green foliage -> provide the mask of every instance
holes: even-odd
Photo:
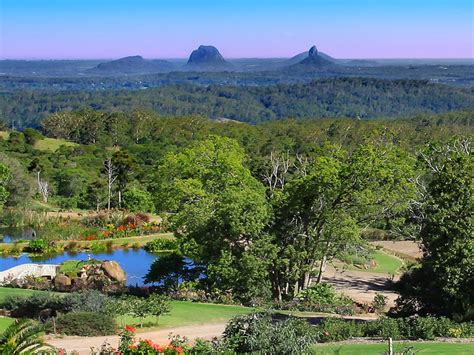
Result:
[[[379,313],[383,312],[387,304],[387,297],[382,294],[378,293],[376,293],[372,302],[371,303],[372,306],[377,313]]]
[[[214,136],[207,140],[193,144],[179,153],[168,154],[158,171],[157,194],[161,207],[174,214],[170,217],[176,237],[186,252],[199,263],[210,265],[222,265],[221,258],[227,253],[226,257],[231,259],[231,268],[237,272],[239,266],[234,264],[235,256],[243,253],[246,244],[262,231],[269,214],[263,186],[255,179],[244,165],[244,153],[235,140]],[[220,278],[212,278],[211,282],[215,288],[227,288],[229,284]]]
[[[124,205],[125,208],[132,212],[148,212],[152,213],[154,210],[154,204],[152,199],[152,195],[147,191],[136,188],[132,188],[125,191],[123,195]]]
[[[176,240],[175,239],[165,238],[156,238],[149,242],[147,242],[144,248],[146,251],[155,253],[158,252],[167,251],[167,252],[171,251],[175,251],[178,249],[178,245]]]
[[[35,353],[40,349],[45,352],[48,351],[53,351],[53,347],[48,344],[43,342],[41,338],[44,332],[44,327],[42,324],[29,320],[17,320],[6,329],[0,336],[0,353],[4,354],[15,355],[30,353]]]
[[[8,168],[4,165],[0,163],[0,209],[2,208],[4,203],[8,200],[9,193],[7,189],[7,185],[10,179],[10,172]]]
[[[431,340],[437,337],[445,337],[453,335],[465,337],[470,337],[474,331],[474,327],[473,323],[456,323],[446,318],[425,317],[403,318],[394,318],[380,317],[379,319],[365,322],[332,318],[325,319],[318,327],[322,334],[321,341],[326,342],[345,340],[354,337],[378,337],[398,339],[416,339]]]
[[[47,251],[48,247],[49,247],[48,242],[43,239],[39,238],[35,238],[37,239],[33,239],[28,242],[28,246],[25,248],[27,252],[38,253],[43,253]]]
[[[289,318],[285,320],[273,321],[268,314],[253,313],[249,315],[241,316],[233,318],[227,325],[223,337],[224,348],[239,353],[262,352],[274,354],[300,354],[305,353],[310,345],[315,343],[318,339],[318,335],[315,329],[305,321],[294,318]]]
[[[34,145],[36,142],[44,138],[44,136],[38,131],[32,128],[25,128],[22,133],[23,133],[25,140],[26,143],[30,145]]]
[[[126,302],[129,304],[128,313],[140,319],[140,327],[142,327],[144,318],[148,316],[152,316],[155,317],[155,324],[157,324],[160,316],[169,312],[170,310],[170,303],[169,299],[165,296],[156,294],[152,294],[147,298],[131,297],[127,297]]]
[[[474,200],[473,196],[474,186],[474,167],[471,151],[471,140],[457,140],[441,146],[431,146],[428,152],[423,154],[422,157],[429,170],[425,179],[427,186],[423,193],[425,198],[418,222],[421,226],[420,235],[424,252],[420,268],[413,268],[400,279],[399,288],[402,296],[398,301],[399,310],[403,313],[437,314],[462,319],[474,319],[474,249],[473,226]]]
[[[114,318],[113,317],[102,313],[88,312],[84,312],[72,312],[58,316],[55,320],[55,324],[57,332],[64,335],[91,336],[102,336],[115,334],[117,329]],[[48,322],[48,326],[50,331],[52,330],[52,322]]]

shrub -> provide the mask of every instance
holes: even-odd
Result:
[[[384,310],[387,304],[387,297],[379,293],[376,293],[373,300],[371,304],[374,309],[376,313],[382,313]]]
[[[364,335],[371,337],[382,337],[386,338],[390,337],[394,339],[398,339],[402,338],[401,331],[399,326],[400,322],[395,319],[390,318],[386,317],[382,317],[374,321],[370,321],[365,324],[365,328]]]
[[[66,311],[79,312],[89,312],[102,313],[113,314],[111,303],[113,303],[113,299],[104,294],[97,290],[83,290],[85,291],[75,292],[66,295],[63,299],[64,307]]]
[[[28,245],[25,249],[26,252],[38,253],[42,253],[48,250],[48,243],[43,239],[39,238],[37,239],[33,239],[29,241]]]
[[[354,337],[363,336],[363,330],[359,323],[357,323],[354,321],[335,318],[327,318],[319,326],[321,333],[321,341],[324,342],[339,341],[348,339]]]
[[[107,251],[107,246],[105,243],[98,241],[92,241],[91,245],[90,246],[90,250],[94,253],[98,253]]]
[[[303,353],[307,350],[309,346],[317,341],[319,337],[316,329],[304,320],[293,318],[278,321],[274,321],[269,314],[261,313],[256,313],[248,315],[235,317],[228,323],[224,333],[223,342],[226,349],[239,353],[264,351],[265,353],[274,354]]]
[[[129,210],[133,212],[154,212],[154,207],[152,195],[147,191],[136,188],[132,188],[124,192],[123,198],[125,207]]]
[[[158,238],[149,242],[145,245],[144,249],[149,252],[174,251],[177,250],[178,245],[176,240],[167,238]]]
[[[88,336],[101,336],[115,334],[117,329],[114,318],[111,316],[100,313],[90,312],[73,312],[58,316],[56,319],[56,330],[61,334],[67,335]],[[50,332],[52,328],[52,321],[47,324]]]
[[[38,292],[25,297],[26,296],[8,296],[0,302],[0,308],[4,308],[11,311],[14,316],[21,317],[37,317],[42,310],[49,309],[55,312],[63,309],[64,305],[62,297],[57,294],[46,292]]]

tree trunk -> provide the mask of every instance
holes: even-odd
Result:
[[[323,273],[324,273],[326,269],[327,259],[326,255],[324,255],[320,263],[318,276],[317,279],[317,284],[321,283],[323,278]]]

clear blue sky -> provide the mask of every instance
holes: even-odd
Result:
[[[470,58],[474,57],[473,0],[106,0],[0,0],[0,58],[114,58],[138,54],[148,58],[186,57],[200,44],[214,44],[225,57],[288,57],[308,49],[312,44],[316,44],[320,50],[338,58]]]

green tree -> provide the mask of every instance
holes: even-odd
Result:
[[[186,253],[198,262],[206,266],[219,264],[225,253],[230,253],[232,260],[236,260],[259,236],[266,224],[269,216],[269,210],[263,185],[255,179],[244,165],[244,153],[235,140],[212,136],[208,140],[196,142],[179,153],[169,153],[158,171],[157,185],[157,196],[161,209],[172,213],[170,218],[175,234]],[[217,288],[229,286],[221,283],[222,278],[217,277],[209,281]],[[239,267],[232,261],[232,268]]]
[[[127,151],[121,149],[113,154],[112,159],[112,163],[115,168],[116,179],[118,194],[118,204],[121,208],[123,193],[127,185],[131,180],[137,168],[137,164],[135,160]]]
[[[0,208],[2,207],[7,200],[9,196],[9,193],[7,189],[8,184],[11,177],[9,169],[4,165],[0,163]]]
[[[123,201],[124,207],[133,212],[150,212],[150,213],[154,211],[154,205],[153,201],[152,196],[148,191],[139,189],[135,187],[126,190],[123,196]]]
[[[353,153],[347,153],[339,147],[327,147],[315,160],[308,173],[288,184],[281,198],[275,200],[275,220],[270,229],[279,250],[272,274],[274,293],[276,298],[292,297],[310,285],[315,274],[319,283],[322,279],[326,264],[330,260],[340,255],[345,249],[361,242],[360,233],[362,227],[380,219],[386,218],[407,208],[410,198],[414,193],[414,188],[410,180],[414,175],[413,171],[414,161],[406,153],[392,145],[380,144],[367,144],[359,146]]]
[[[474,320],[474,232],[473,228],[474,202],[474,164],[471,153],[471,140],[458,140],[442,146],[432,145],[429,153],[423,155],[423,160],[430,172],[426,178],[427,186],[421,189],[426,197],[419,222],[421,224],[420,237],[423,248],[421,267],[415,268],[402,276],[400,284],[402,296],[398,301],[400,308],[406,312],[418,312],[436,314]]]
[[[26,143],[30,145],[34,145],[37,141],[43,139],[44,137],[40,132],[32,128],[25,128],[23,131],[24,138]]]

